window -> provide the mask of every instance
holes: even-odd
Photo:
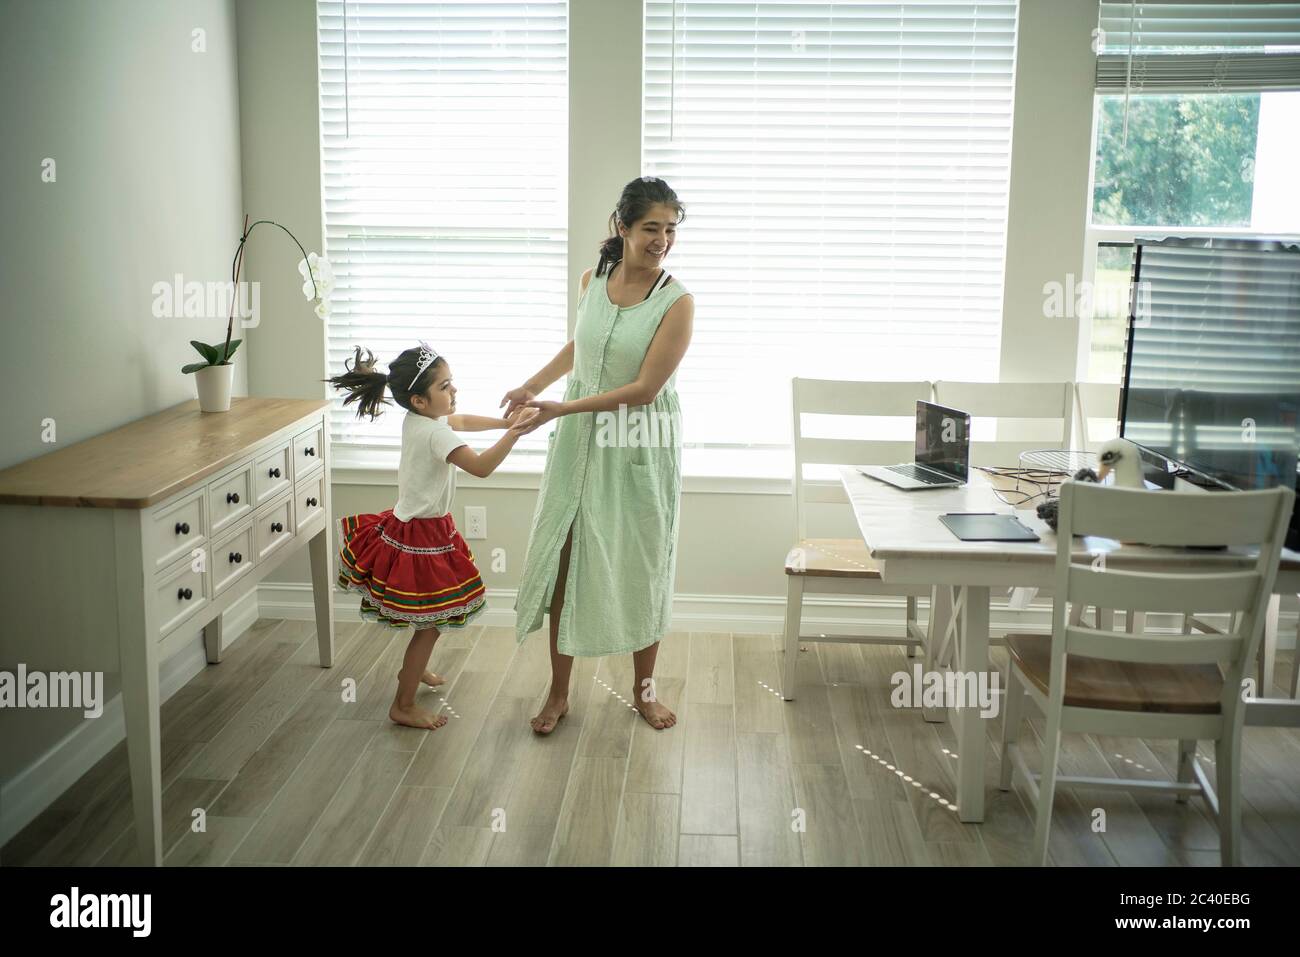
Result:
[[[422,338],[449,359],[465,412],[493,415],[503,392],[526,380],[563,346],[567,337],[567,4],[562,0],[379,3],[372,0],[318,0],[325,247],[337,277],[328,331],[329,374],[339,373],[357,344],[369,347],[385,365]],[[394,403],[374,423],[357,417],[337,393],[330,424],[340,463],[385,460],[395,467],[403,410]],[[517,444],[518,453],[544,454],[546,433],[540,429]],[[544,397],[560,398],[561,379]]]
[[[790,444],[791,376],[857,379],[997,379],[999,361],[1017,2],[799,3],[646,1],[642,173],[665,177],[688,208],[672,264],[698,300],[692,346],[677,373],[687,450],[739,448],[772,454]]]
[[[1175,4],[1159,0],[1133,4],[1103,1],[1099,7],[1091,212],[1084,277],[1092,287],[1092,319],[1082,324],[1084,379],[1118,382],[1122,375],[1133,237],[1137,236],[1193,235],[1300,236],[1300,188],[1296,185],[1295,158],[1300,152],[1300,3]]]

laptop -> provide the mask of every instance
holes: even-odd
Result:
[[[918,401],[916,415],[915,454],[913,463],[888,466],[870,466],[858,467],[861,473],[906,490],[964,486],[968,481],[970,414],[924,401]]]

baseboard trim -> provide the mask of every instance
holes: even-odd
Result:
[[[677,594],[674,598],[670,628],[677,631],[771,634],[783,633],[786,596]],[[830,595],[807,595],[804,600],[803,633],[834,635],[870,634],[903,637],[904,598],[888,596],[861,597]],[[262,617],[309,621],[315,616],[310,583],[263,582],[257,586]],[[994,596],[990,610],[990,630],[997,632],[1020,630],[1050,632],[1052,602],[1038,598],[1023,610],[1009,608],[1006,596]],[[515,627],[515,589],[488,589],[488,608],[478,621],[493,627]],[[360,621],[357,595],[337,590],[332,593],[336,621]],[[1284,608],[1280,617],[1278,648],[1295,648],[1297,613]],[[1179,623],[1174,615],[1149,615],[1149,626],[1154,630],[1179,631]]]

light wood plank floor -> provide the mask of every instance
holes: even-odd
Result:
[[[988,788],[986,822],[964,826],[953,811],[956,761],[952,726],[926,724],[915,710],[890,707],[890,675],[911,666],[899,648],[810,643],[800,656],[796,701],[780,697],[783,652],[775,635],[672,633],[660,646],[657,693],[680,716],[676,728],[657,733],[631,709],[631,656],[575,661],[569,714],[549,737],[534,736],[527,723],[545,696],[550,676],[544,630],[517,648],[511,629],[476,627],[440,638],[431,665],[449,684],[420,692],[421,704],[448,712],[448,724],[432,733],[395,726],[386,716],[409,631],[340,623],[335,668],[320,670],[310,623],[262,619],[230,649],[223,664],[208,667],[165,704],[162,715],[164,840],[167,864],[558,865],[1014,865],[1023,863],[1032,829],[1024,794]],[[1179,805],[1171,797],[1078,791],[1057,796],[1050,856],[1059,865],[1218,865],[1218,833],[1202,801]],[[0,852],[4,864],[112,865],[129,862],[134,838],[125,746],[118,746]],[[1300,864],[1300,730],[1246,729],[1244,859],[1250,865]],[[1177,756],[1174,743],[1070,735],[1063,750],[1062,773],[1145,778],[1168,776]],[[984,750],[994,783],[1001,721],[990,720]],[[1289,681],[1290,655],[1279,664],[1279,685]],[[1093,831],[1097,808],[1105,810],[1105,831]]]

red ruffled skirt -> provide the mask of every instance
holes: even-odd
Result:
[[[379,514],[366,513],[342,517],[339,521],[340,543],[338,585],[361,594],[361,618],[398,627],[465,627],[485,609],[485,590],[471,550],[455,527],[451,514],[435,518],[415,518],[403,523],[389,509]]]

